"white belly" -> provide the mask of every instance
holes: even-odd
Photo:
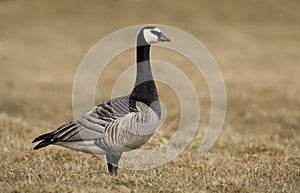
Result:
[[[98,155],[105,155],[107,152],[94,144],[94,140],[88,140],[90,141],[85,141],[67,142],[58,142],[54,144],[57,145],[69,148],[75,150]]]

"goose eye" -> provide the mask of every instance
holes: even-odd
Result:
[[[161,37],[160,36],[161,33],[154,30],[151,30],[151,33],[155,34],[157,37]]]

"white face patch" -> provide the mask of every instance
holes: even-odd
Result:
[[[145,39],[148,44],[158,43],[159,41],[159,37],[155,34],[150,31],[157,31],[155,32],[161,33],[161,30],[159,28],[155,28],[153,29],[145,29],[143,30],[143,34]]]

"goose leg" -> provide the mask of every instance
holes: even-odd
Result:
[[[121,153],[113,153],[109,154],[106,154],[106,157],[108,169],[110,174],[115,174],[115,175],[117,174],[118,164],[119,161],[121,156]]]

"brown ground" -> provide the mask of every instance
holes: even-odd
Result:
[[[300,176],[300,97],[299,75],[300,71],[300,2],[295,0],[276,1],[266,0],[241,1],[235,0],[223,1],[155,1],[128,1],[73,1],[69,0],[39,1],[1,0],[0,5],[0,142],[1,152],[0,192],[143,192],[197,192],[201,190],[205,192],[299,192]],[[33,151],[31,141],[40,134],[51,130],[72,118],[72,85],[78,65],[85,54],[96,42],[108,34],[124,27],[148,23],[156,23],[174,26],[189,32],[203,42],[217,60],[226,84],[228,105],[225,123],[220,136],[214,147],[205,156],[199,156],[198,151],[199,141],[197,137],[186,151],[175,160],[159,168],[142,171],[135,171],[120,169],[118,176],[112,177],[107,174],[105,163],[90,155],[57,147],[49,147],[39,151]],[[128,52],[116,59],[108,70],[110,76],[104,77],[99,82],[96,99],[99,102],[108,98],[114,81],[123,70],[134,62],[134,52]],[[191,69],[185,68],[196,88],[203,89],[199,92],[203,116],[200,125],[205,125],[208,119],[210,102],[208,93],[204,83],[196,83],[200,74],[194,74]],[[161,99],[168,108],[167,125],[178,116],[177,99],[171,92],[163,92],[164,85],[159,85]],[[153,51],[153,58],[161,59],[168,58],[170,62],[183,64],[185,60],[166,50],[158,49]],[[173,131],[167,127],[160,130],[160,134],[152,139],[148,146],[154,145]],[[123,66],[116,65],[121,61],[125,61]]]

